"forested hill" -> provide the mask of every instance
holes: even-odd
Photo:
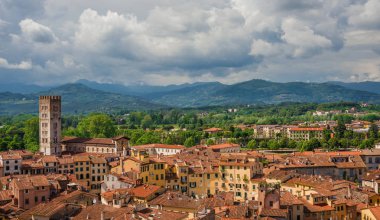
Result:
[[[364,91],[380,94],[380,82],[368,81],[360,82],[348,83],[336,81],[331,81],[333,82],[327,82],[330,84],[342,86],[351,89]]]
[[[355,102],[367,102],[376,103],[380,102],[380,95],[371,92],[349,89],[342,86],[334,85],[326,83],[306,83],[300,82],[278,83],[262,80],[252,80],[232,85],[226,85],[215,83],[211,83],[177,90],[169,92],[158,93],[153,95],[149,95],[143,96],[157,103],[168,105],[173,105],[183,107],[194,107],[216,105],[252,104],[259,103],[303,102],[314,102],[318,103],[327,102],[350,101]]]
[[[33,113],[38,113],[38,97],[41,95],[62,95],[62,109],[64,113],[77,113],[100,112],[115,112],[121,110],[141,110],[156,109],[164,107],[164,106],[145,101],[140,98],[126,95],[106,92],[90,88],[81,84],[66,84],[43,92],[35,93],[28,95],[18,94],[6,92],[7,93],[0,93],[0,114],[10,114]]]
[[[216,82],[201,83],[166,86],[141,86],[127,87],[119,85],[115,86],[120,93],[107,91],[103,90],[111,90],[111,84],[106,85],[97,83],[91,83],[87,82],[91,87],[79,83],[67,84],[57,87],[52,88],[46,91],[29,94],[20,94],[6,92],[0,93],[0,114],[37,113],[37,103],[39,95],[63,95],[63,112],[70,113],[109,112],[135,110],[150,110],[169,107],[195,107],[236,105],[257,104],[266,103],[270,104],[288,102],[299,102],[318,103],[348,101],[351,102],[359,102],[380,103],[380,94],[373,93],[366,91],[352,89],[330,83],[308,83],[300,82],[278,83],[262,80],[252,80],[231,85],[227,85]]]

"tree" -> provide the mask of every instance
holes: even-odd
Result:
[[[29,150],[33,152],[35,152],[39,150],[39,120],[37,117],[33,117],[35,118],[30,119],[25,122],[24,129],[24,142],[27,150]]]
[[[145,115],[142,121],[141,120],[141,125],[143,129],[145,129],[150,128],[153,124],[153,123],[152,119],[150,115]]]
[[[253,139],[249,141],[247,145],[247,148],[252,149],[256,148],[257,146],[257,141]]]
[[[373,143],[374,144],[372,139],[365,139],[367,140],[363,140],[360,145],[359,144],[360,149],[369,149],[373,147]]]
[[[193,137],[189,137],[185,140],[184,145],[184,146],[189,147],[195,146],[195,141]]]
[[[260,148],[264,149],[268,147],[267,143],[264,139],[262,142],[261,140],[259,144],[259,148]]]
[[[335,138],[331,138],[328,142],[328,146],[330,150],[332,149],[336,149],[340,147],[340,144],[338,140],[334,137]]]
[[[278,144],[277,140],[271,139],[273,140],[269,140],[268,144],[268,148],[271,150],[276,150],[280,148],[279,143]]]
[[[206,145],[210,146],[208,145],[214,145],[215,143],[213,139],[209,139],[206,141]]]
[[[326,141],[330,140],[332,132],[330,129],[324,129],[323,132],[323,139]]]
[[[83,137],[103,138],[115,136],[115,130],[114,123],[111,118],[107,115],[103,114],[91,114],[82,120],[78,125],[78,134]]]
[[[373,123],[372,123],[368,131],[369,137],[372,138],[377,139],[379,136],[379,129],[377,125]]]
[[[344,137],[344,134],[346,130],[346,127],[343,121],[341,120],[339,120],[337,125],[334,129],[335,134],[335,138],[339,139]]]

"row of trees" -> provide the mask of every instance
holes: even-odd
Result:
[[[162,143],[173,144],[182,144],[188,146],[199,144],[205,139],[207,144],[212,144],[221,139],[227,139],[232,142],[238,143],[249,148],[267,148],[271,149],[286,148],[296,148],[300,150],[309,150],[319,147],[323,147],[332,149],[353,146],[364,148],[371,145],[379,139],[377,127],[373,124],[367,134],[355,133],[346,129],[344,124],[356,119],[351,115],[341,114],[341,115],[318,117],[310,113],[316,109],[325,110],[352,107],[361,108],[355,103],[323,104],[285,103],[278,105],[243,107],[236,113],[229,113],[222,107],[204,110],[200,109],[164,110],[148,112],[132,112],[121,115],[114,115],[98,114],[67,116],[63,117],[62,124],[63,136],[94,137],[110,137],[123,134],[131,138],[132,144]],[[277,140],[252,140],[253,130],[235,129],[233,125],[240,124],[287,124],[297,121],[307,121],[311,122],[319,120],[339,120],[338,125],[334,131],[326,130],[323,140],[313,139],[309,141],[294,142],[284,138]],[[20,115],[12,117],[0,117],[0,150],[25,148],[34,151],[38,149],[38,117],[30,115]],[[217,127],[222,128],[226,131],[212,135],[202,132],[204,128]],[[376,113],[366,115],[359,118],[371,121],[380,119],[380,115]],[[335,138],[330,138],[333,131]]]

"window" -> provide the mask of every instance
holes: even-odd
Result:
[[[29,190],[27,189],[25,189],[25,193],[28,194],[29,192]]]
[[[39,202],[38,201],[38,197],[36,195],[35,197],[35,203]]]
[[[269,204],[270,207],[273,207],[273,201],[270,201]]]
[[[241,197],[241,192],[236,192],[236,196],[239,197]]]
[[[29,203],[29,199],[25,199],[25,204],[28,205]]]
[[[45,196],[42,196],[41,201],[44,202],[45,202],[46,198],[45,200]]]
[[[156,176],[156,180],[159,180],[159,176],[157,174]]]

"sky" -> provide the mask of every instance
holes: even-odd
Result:
[[[255,79],[264,79],[278,82],[301,81],[310,82],[343,81],[351,82],[364,81],[380,81],[380,0],[374,0],[213,0],[79,0],[0,0],[0,83],[22,83],[44,85],[54,85],[85,79],[104,83],[161,85],[216,81],[229,84]]]

